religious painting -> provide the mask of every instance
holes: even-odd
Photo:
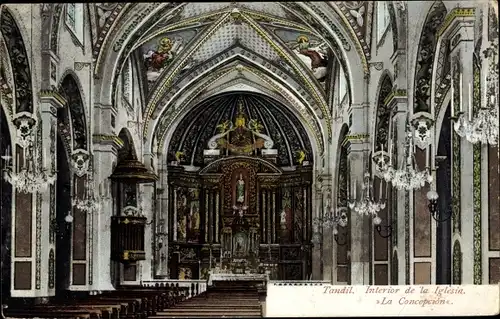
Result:
[[[178,189],[178,194],[176,202],[177,224],[177,241],[184,242],[187,238],[187,217],[186,210],[188,210],[188,198],[186,194],[183,189]]]
[[[284,41],[285,43],[308,68],[312,72],[314,76],[320,83],[324,83],[329,73],[328,64],[329,57],[328,56],[329,49],[326,43],[318,38],[311,35],[297,32],[297,31],[279,29],[274,31],[278,37]]]
[[[200,236],[200,214],[199,191],[197,188],[184,189],[179,188],[176,206],[177,208],[177,241],[185,242],[198,243]]]
[[[197,243],[199,241],[200,233],[200,210],[199,197],[199,193],[198,189],[192,188],[194,189],[189,189],[189,197],[190,201],[189,205],[190,205],[189,213],[187,217],[186,232],[188,242],[193,242]]]
[[[144,44],[142,48],[143,60],[147,73],[147,79],[149,84],[154,83],[159,77],[163,71],[165,69],[169,67],[177,56],[184,50],[187,44],[197,33],[193,30],[188,30],[186,31],[163,34],[158,36]],[[192,64],[188,64],[184,69],[190,68]]]

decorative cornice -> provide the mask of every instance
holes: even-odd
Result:
[[[385,105],[389,105],[392,101],[393,99],[398,98],[405,98],[407,97],[407,93],[406,90],[394,90],[384,99],[383,104]]]
[[[93,136],[93,143],[98,144],[112,145],[113,147],[118,149],[124,146],[124,143],[122,139],[115,135],[95,134]]]
[[[56,107],[63,107],[68,101],[58,92],[54,90],[41,90],[39,93],[39,97],[42,102],[55,102]]]
[[[457,18],[474,17],[475,13],[475,8],[454,8],[446,17],[444,22],[442,26],[439,30],[438,33],[438,37],[441,37],[455,19]]]

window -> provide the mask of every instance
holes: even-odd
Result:
[[[71,3],[67,4],[67,9],[66,20],[69,26],[74,30],[76,29],[75,18],[75,5],[74,3]]]
[[[377,7],[377,19],[376,17],[377,23],[377,43],[381,41],[387,28],[389,27],[390,23],[390,18],[389,14],[387,1],[380,1],[376,3]]]
[[[132,71],[133,73],[132,66],[132,62],[130,58],[126,61],[126,62],[124,67],[122,71],[122,88],[123,96],[126,102],[128,102],[129,106],[132,106],[133,102],[133,98],[132,94],[133,84]]]
[[[68,27],[72,33],[82,45],[83,43],[84,19],[84,3],[68,3],[66,6],[66,23]]]
[[[344,101],[345,97],[347,93],[347,86],[345,74],[343,69],[340,69],[339,76],[339,93],[340,103],[341,105]]]

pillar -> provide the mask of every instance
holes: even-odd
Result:
[[[35,241],[36,245],[35,260],[35,281],[36,297],[55,296],[55,257],[56,253],[55,240],[55,234],[54,230],[51,226],[56,217],[56,204],[57,202],[55,184],[51,184],[45,191],[34,196],[36,209],[35,218],[36,230]],[[49,174],[56,174],[56,151],[57,109],[62,108],[66,102],[56,91],[42,91],[40,94],[40,103],[41,117],[38,125],[41,125],[42,140],[37,153],[37,158],[42,158],[39,161],[42,165],[41,169],[46,169]]]
[[[462,255],[462,280],[461,284],[473,284],[474,283],[474,209],[473,192],[474,146],[464,138],[460,138],[455,132],[452,132],[452,145],[459,145],[460,151],[460,157],[452,159],[452,173],[453,179],[459,179],[459,187],[452,186],[453,199],[454,197],[458,205],[454,207],[452,234],[452,246],[456,242],[460,244]],[[462,75],[462,85],[456,80],[458,84],[455,88],[456,95],[455,100],[455,117],[460,107],[460,99],[463,107],[465,117],[468,118],[469,93],[469,82],[472,89],[473,77],[474,29],[474,14],[468,16],[466,15],[454,15],[447,29],[443,32],[442,37],[450,39],[450,54],[452,63],[459,66],[455,72],[454,76],[459,77],[458,69]],[[453,160],[461,162],[453,164]]]
[[[94,230],[93,241],[94,245],[93,256],[93,270],[94,278],[92,290],[114,290],[112,283],[114,280],[111,275],[111,217],[113,214],[113,202],[111,184],[109,177],[111,175],[116,164],[118,149],[123,146],[123,142],[115,135],[111,133],[105,134],[94,134],[93,139],[94,154],[93,161],[95,185],[99,188],[99,195],[101,199],[101,206],[100,211],[93,220],[94,224]]]
[[[350,213],[351,223],[351,249],[350,253],[351,267],[351,285],[366,285],[370,284],[370,251],[371,247],[370,238],[371,226],[370,228],[371,219],[367,216]],[[350,169],[350,192],[352,198],[356,188],[356,201],[362,195],[361,186],[363,183],[363,176],[366,170],[369,159],[369,145],[366,139],[351,139],[348,149],[348,161]]]

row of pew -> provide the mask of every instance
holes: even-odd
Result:
[[[176,285],[163,284],[153,288],[135,287],[126,287],[96,295],[81,297],[74,296],[70,298],[55,300],[45,304],[27,306],[11,305],[2,307],[2,319],[9,318],[65,318],[88,319],[145,319],[150,316],[154,316],[158,312],[168,309],[187,299],[190,293],[189,288]]]

